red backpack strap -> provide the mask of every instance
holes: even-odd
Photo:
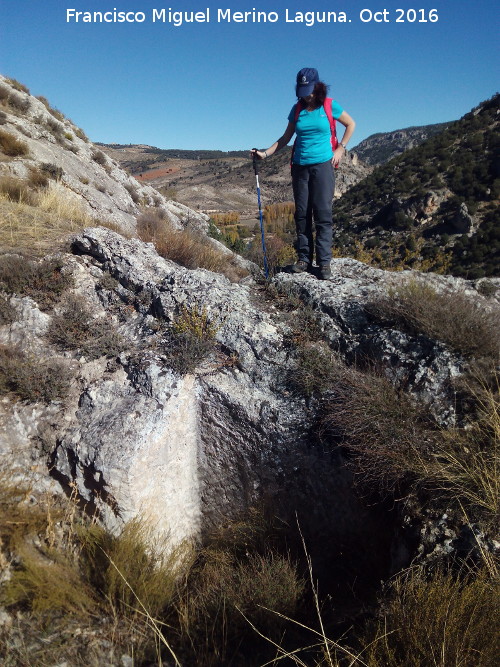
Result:
[[[324,110],[328,118],[330,124],[331,132],[331,140],[332,150],[335,151],[338,146],[338,142],[336,134],[336,121],[333,117],[332,112],[332,106],[333,98],[325,98],[323,106],[324,106]]]

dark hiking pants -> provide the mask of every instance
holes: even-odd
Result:
[[[327,162],[309,165],[292,164],[292,183],[295,202],[295,220],[296,224],[298,260],[312,262],[314,254],[313,231],[312,224],[313,216],[316,232],[316,261],[318,265],[330,263],[332,256],[332,203],[334,191],[335,177],[332,163],[329,159]]]

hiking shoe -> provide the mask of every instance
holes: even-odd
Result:
[[[294,264],[290,266],[290,272],[295,273],[299,273],[303,272],[308,271],[310,265],[307,261],[301,260],[299,260]]]
[[[323,264],[319,265],[318,270],[318,279],[323,280],[328,280],[332,277],[331,267],[329,263],[327,264]]]

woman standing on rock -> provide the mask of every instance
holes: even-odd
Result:
[[[346,146],[354,131],[355,123],[349,114],[334,100],[327,98],[327,86],[319,80],[318,71],[313,68],[304,68],[298,72],[296,80],[296,93],[298,100],[289,113],[287,126],[283,135],[271,146],[264,150],[251,150],[260,159],[265,159],[288,144],[294,133],[297,135],[292,155],[292,182],[295,205],[298,261],[291,266],[291,271],[297,273],[311,270],[314,252],[312,220],[314,214],[316,233],[316,262],[318,266],[318,277],[323,280],[331,278],[332,238],[332,205],[335,181],[334,168],[338,166],[346,150]],[[336,120],[346,127],[341,141],[337,146],[332,127]]]

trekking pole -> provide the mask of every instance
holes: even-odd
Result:
[[[266,280],[269,278],[269,270],[268,266],[265,239],[263,217],[261,204],[260,189],[258,172],[260,168],[257,157],[255,152],[253,155],[253,167],[256,178],[256,183],[258,202],[260,224],[261,234],[261,240],[263,252],[264,268]],[[255,151],[258,149],[251,149]]]

